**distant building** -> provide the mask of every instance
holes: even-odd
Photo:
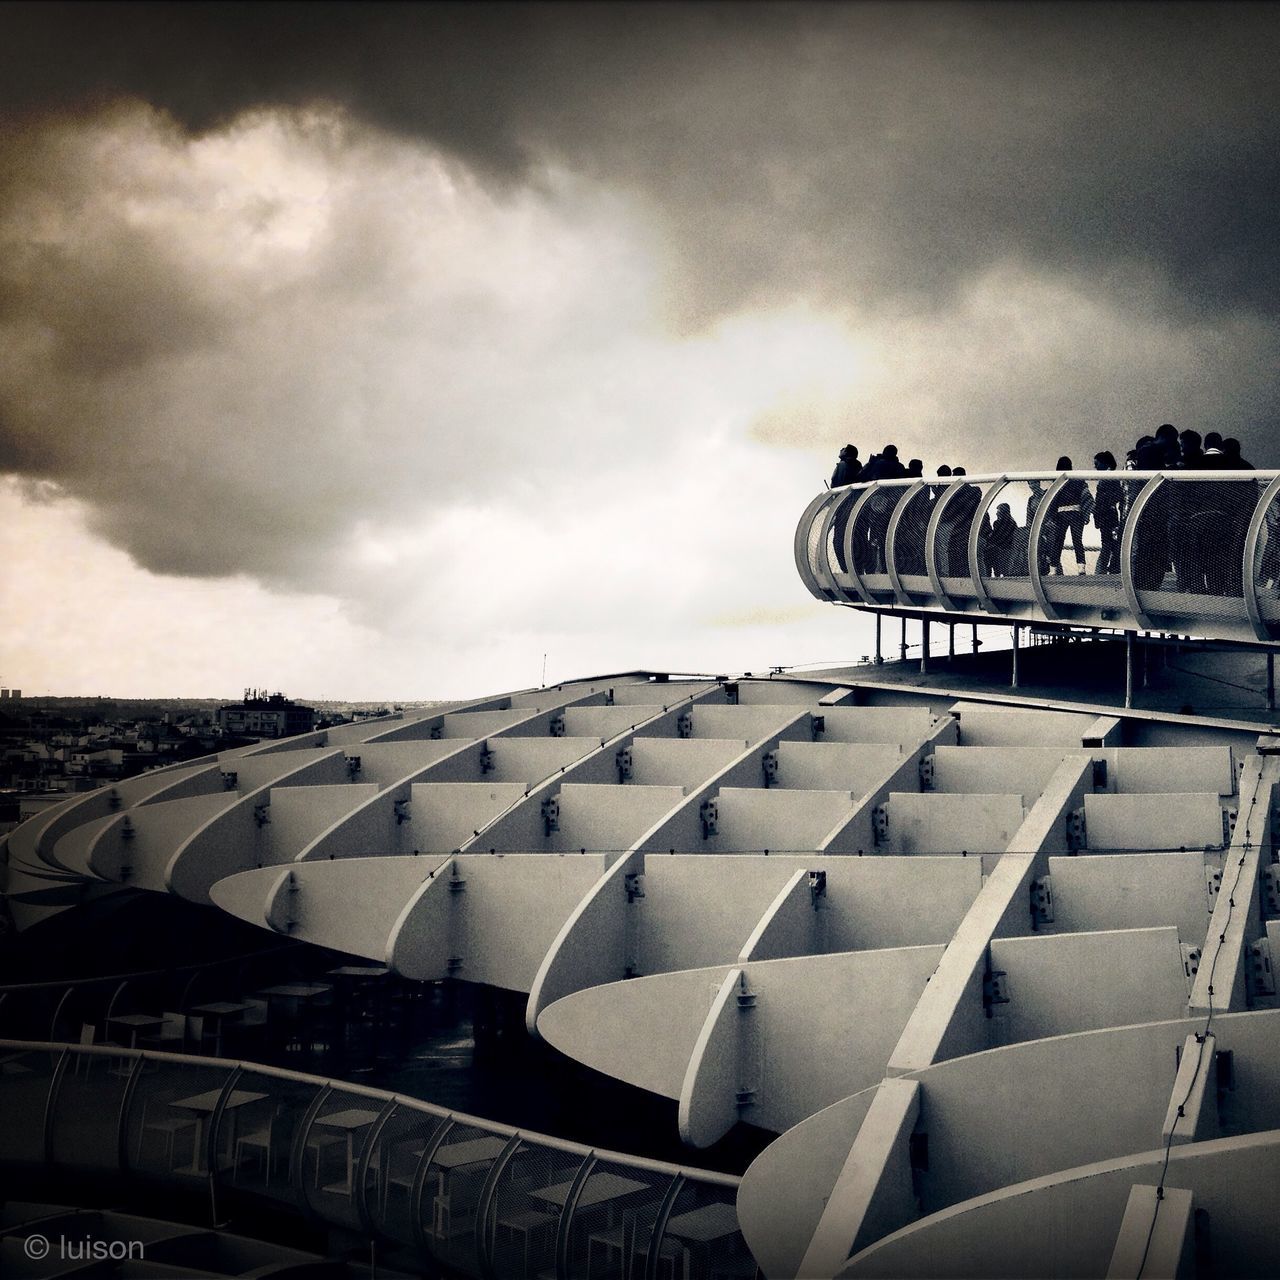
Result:
[[[247,690],[241,704],[229,704],[218,709],[218,725],[225,734],[264,738],[279,738],[312,731],[316,717],[316,709],[295,703],[276,692],[269,695],[257,690]]]

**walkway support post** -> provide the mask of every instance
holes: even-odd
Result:
[[[1011,688],[1019,688],[1019,641],[1021,627],[1015,623],[1012,628],[1012,635],[1013,641],[1012,654]]]
[[[930,640],[930,622],[927,618],[922,620],[922,647],[920,663],[920,670],[923,675],[928,672],[928,664]]]
[[[955,623],[949,623],[949,651],[948,653],[949,659],[954,660],[955,656]]]
[[[874,661],[877,666],[883,664],[882,649],[882,615],[878,612],[874,615],[875,623],[875,650]]]
[[[1125,634],[1126,640],[1125,687],[1125,698],[1124,705],[1126,709],[1131,708],[1133,704],[1134,674],[1134,633],[1128,630]]]
[[[978,624],[974,623],[972,626],[972,652],[976,654],[979,648],[978,631]]]
[[[907,655],[907,622],[906,617],[904,614],[900,620],[900,661],[905,662]]]

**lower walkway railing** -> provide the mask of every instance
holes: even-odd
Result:
[[[79,1046],[0,1040],[0,1164],[12,1171],[37,1168],[156,1182],[209,1194],[214,1203],[246,1197],[287,1207],[328,1228],[392,1247],[392,1264],[482,1277],[588,1276],[607,1272],[636,1280],[675,1276],[698,1280],[757,1276],[757,1270],[738,1228],[735,1205],[738,1178],[604,1151],[518,1130],[388,1092],[254,1064],[99,1046]]]

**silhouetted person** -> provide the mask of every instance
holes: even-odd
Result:
[[[831,477],[831,488],[841,487],[858,482],[863,468],[861,463],[858,459],[858,448],[851,444],[846,444],[840,451],[838,461]]]
[[[1101,547],[1095,571],[1098,575],[1119,573],[1121,531],[1124,488],[1119,480],[1099,480],[1096,486],[1093,520],[1100,533]],[[1116,471],[1116,463],[1112,452],[1103,450],[1094,456],[1094,467],[1095,471]]]
[[[1081,480],[1069,480],[1054,496],[1043,527],[1041,539],[1047,550],[1041,561],[1043,573],[1045,562],[1050,573],[1063,574],[1061,559],[1066,537],[1070,534],[1078,574],[1086,571],[1082,535],[1086,517],[1085,499],[1088,491],[1086,483]],[[1062,472],[1072,471],[1072,460],[1065,455],[1057,460],[1056,469]]]
[[[913,478],[923,478],[923,462],[919,459],[911,459],[908,464],[907,469],[907,476]]]
[[[1223,469],[1230,470],[1255,470],[1253,464],[1244,459],[1241,452],[1242,446],[1237,438],[1226,438],[1223,442],[1223,451],[1229,464]]]
[[[847,443],[841,450],[831,478],[831,487],[835,489],[858,483],[862,472],[862,465],[859,461],[857,447]],[[833,523],[834,552],[840,572],[848,572],[848,567],[845,552],[845,542],[850,512],[856,499],[856,495],[848,495],[838,500],[837,511]]]
[[[992,576],[1008,576],[1016,532],[1018,527],[1011,515],[1010,503],[998,503],[996,519],[992,524],[987,543],[987,556]]]
[[[1211,470],[1227,470],[1227,459],[1223,449],[1223,439],[1220,433],[1212,431],[1205,434],[1203,442],[1203,468]]]
[[[1164,423],[1157,430],[1155,434],[1155,440],[1163,455],[1163,466],[1175,466],[1180,458],[1179,434],[1176,427],[1168,423]]]
[[[965,483],[953,495],[945,511],[948,518],[947,549],[947,566],[951,577],[969,576],[968,545],[971,524],[981,502],[981,490],[976,486]],[[955,467],[952,472],[953,478],[963,477],[967,474],[964,467]]]

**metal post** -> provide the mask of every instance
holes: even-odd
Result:
[[[1134,670],[1134,633],[1126,632],[1125,700],[1123,705],[1127,708],[1131,708],[1133,704]]]
[[[972,652],[976,654],[979,648],[978,631],[978,624],[974,623],[972,626]]]
[[[905,615],[900,620],[901,624],[900,641],[900,661],[905,662],[907,655],[907,621]]]
[[[923,674],[928,672],[928,663],[930,640],[930,620],[926,618],[922,622],[922,647],[920,663],[920,671]]]
[[[1266,656],[1266,662],[1267,682],[1266,686],[1267,706],[1267,711],[1275,711],[1275,705],[1274,654],[1269,651]]]
[[[953,660],[955,656],[955,623],[949,623],[949,650],[948,654],[949,658]]]
[[[1012,626],[1013,643],[1012,648],[1012,661],[1011,688],[1019,688],[1019,645],[1020,627],[1017,623]]]
[[[875,665],[881,665],[883,662],[882,651],[882,615],[878,613],[874,614],[875,624]]]

